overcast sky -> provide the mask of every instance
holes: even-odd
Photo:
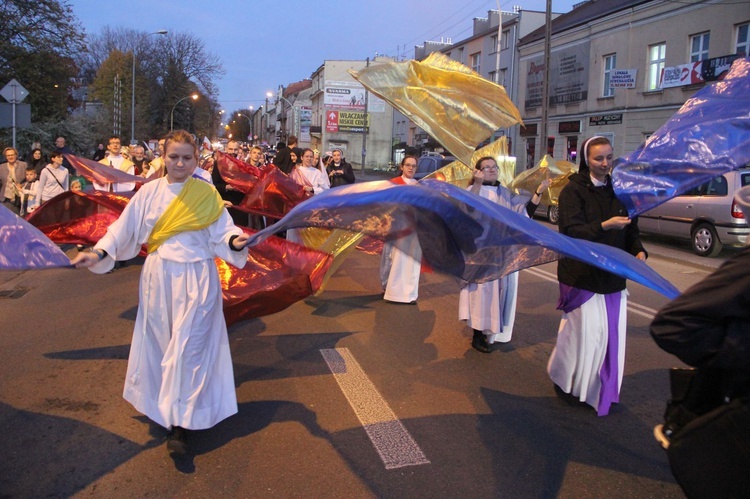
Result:
[[[166,29],[172,32],[192,33],[204,42],[208,52],[219,56],[227,73],[217,83],[219,90],[218,100],[227,111],[252,106],[256,108],[263,104],[266,92],[309,77],[326,60],[360,60],[377,55],[413,57],[415,45],[420,45],[426,40],[438,40],[451,37],[454,42],[471,36],[472,18],[486,16],[489,9],[512,11],[514,5],[520,5],[523,9],[545,11],[546,0],[502,1],[488,0],[289,0],[282,2],[267,0],[226,0],[219,2],[188,0],[165,2],[150,0],[69,0],[74,13],[89,34],[99,33],[103,26],[135,28],[146,33]],[[568,12],[578,0],[552,0],[553,12]]]

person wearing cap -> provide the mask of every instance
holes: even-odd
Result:
[[[693,381],[701,386],[687,395],[681,405],[685,411],[699,417],[735,400],[744,398],[747,412],[747,398],[750,393],[750,238],[745,247],[726,261],[713,273],[664,306],[655,316],[650,327],[650,334],[660,348],[674,355],[686,364],[698,369]],[[676,478],[688,496],[699,497],[709,495],[717,497],[745,497],[750,486],[747,471],[750,464],[747,452],[733,452],[718,442],[714,447],[720,453],[726,454],[729,465],[710,452],[701,452],[701,446],[681,447],[696,450],[679,462],[669,459]],[[658,425],[654,430],[654,435],[664,448],[669,448],[672,438],[678,434],[684,421],[667,419],[666,425]],[[750,185],[738,190],[734,197],[746,220],[750,220]],[[744,446],[741,436],[747,435],[749,428],[741,426],[741,419],[733,419],[733,425],[738,433],[737,446]]]
[[[595,408],[600,417],[608,414],[611,404],[619,402],[619,394],[624,370],[627,299],[626,279],[566,256],[558,261],[558,277],[560,292],[557,308],[563,312],[555,346],[548,363],[547,370],[559,395],[564,398],[574,398]],[[585,141],[581,147],[579,171],[571,176],[559,197],[559,232],[567,236],[608,245],[621,249],[641,260],[646,260],[647,254],[641,242],[636,219],[630,219],[624,206],[615,196],[610,175],[613,158],[613,147],[607,138],[594,136]]]

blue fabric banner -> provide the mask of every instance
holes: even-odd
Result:
[[[563,256],[575,258],[653,289],[672,299],[680,294],[676,288],[643,262],[619,249],[562,235],[537,222],[450,184],[434,180],[425,180],[414,186],[396,185],[388,181],[362,183],[336,188],[317,195],[297,206],[277,223],[257,233],[250,241],[251,246],[274,234],[291,228],[312,227],[344,229],[387,240],[402,236],[413,231],[418,235],[424,258],[434,269],[450,274],[466,282],[481,282],[498,278],[511,272],[556,260]]]
[[[750,163],[750,57],[736,59],[725,79],[707,85],[686,102],[678,112],[633,153],[617,160],[612,174],[613,186],[616,194],[626,207],[631,218],[708,181],[723,173],[740,168]]]
[[[69,258],[53,242],[37,229],[5,207],[0,205],[0,270],[18,270],[39,269],[61,267],[71,267]]]

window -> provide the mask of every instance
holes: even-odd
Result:
[[[690,62],[697,62],[708,59],[709,51],[710,33],[703,33],[701,34],[691,36],[690,47]]]
[[[666,42],[660,44],[649,46],[648,58],[649,64],[647,83],[647,91],[651,91],[658,90],[660,87],[662,73],[665,66]]]
[[[488,80],[493,82],[496,83],[497,83],[497,73],[494,71],[492,71],[488,73]]]
[[[491,46],[490,53],[496,53],[500,48],[498,42],[498,36],[496,35],[492,35],[491,38]]]
[[[504,87],[506,87],[506,69],[501,69],[498,74],[498,78],[497,83],[503,86]]]
[[[480,73],[480,66],[481,52],[479,52],[470,55],[470,66],[472,70],[478,73]]]
[[[505,30],[503,31],[502,32],[502,42],[501,40],[502,45],[502,49],[508,49],[510,45],[510,30]]]
[[[461,63],[465,62],[464,61],[464,48],[462,47],[458,49],[458,56],[457,61]]]
[[[612,70],[616,69],[616,54],[612,54],[610,55],[604,56],[604,80],[602,97],[610,97],[614,96],[614,88],[610,88],[610,79],[612,72]]]
[[[750,27],[750,23],[744,23],[744,24],[737,26],[737,32],[735,52],[738,54],[750,55],[750,38],[749,33]]]

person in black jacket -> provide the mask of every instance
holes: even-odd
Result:
[[[278,169],[288,175],[294,170],[296,162],[292,161],[291,155],[293,151],[298,159],[301,155],[297,147],[297,137],[293,135],[288,137],[288,141],[285,147],[279,149],[274,159],[273,164],[277,166]]]
[[[218,191],[222,199],[228,202],[233,206],[239,205],[244,198],[244,193],[235,189],[229,184],[225,180],[221,175],[219,171],[218,165],[215,165],[211,173],[212,182]],[[248,213],[229,206],[228,210],[236,226],[249,227],[249,218]],[[225,146],[226,153],[236,159],[239,153],[239,143],[231,139]]]
[[[355,178],[352,166],[343,159],[343,155],[341,149],[334,149],[332,152],[332,158],[327,168],[330,184],[332,188],[338,186],[351,184],[355,182]]]
[[[627,296],[625,279],[572,258],[562,258],[558,263],[558,278],[560,289],[558,307],[563,313],[555,347],[548,363],[548,372],[558,391],[571,395],[595,408],[600,416],[608,414],[610,405],[618,402],[624,366]],[[608,139],[601,137],[591,137],[581,147],[579,172],[571,176],[559,197],[559,232],[568,236],[609,245],[623,250],[643,260],[648,256],[641,243],[636,220],[629,219],[625,208],[615,195],[609,174],[613,158],[613,149]]]
[[[689,366],[696,368],[690,389],[676,399],[677,394],[673,391],[663,425],[659,425],[653,430],[657,439],[667,450],[673,474],[688,497],[746,497],[750,486],[747,470],[750,465],[750,449],[747,445],[748,425],[747,407],[750,394],[750,245],[730,258],[715,272],[690,288],[659,311],[651,324],[650,333],[660,348],[676,356]],[[750,185],[737,190],[735,201],[746,218],[750,219]],[[744,408],[722,418],[722,411],[729,411],[738,406]]]

